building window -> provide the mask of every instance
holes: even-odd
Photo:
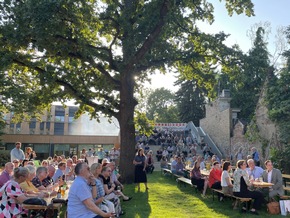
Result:
[[[36,121],[30,121],[29,126],[30,129],[35,129],[36,125]]]
[[[54,135],[64,135],[64,123],[55,123],[54,126]]]
[[[68,122],[71,123],[76,120],[74,118],[76,112],[78,111],[78,107],[69,107],[69,115]]]
[[[65,116],[65,108],[64,108],[61,106],[56,106],[55,109],[55,122],[64,122]]]

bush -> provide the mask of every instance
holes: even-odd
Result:
[[[4,166],[8,161],[9,163],[11,159],[10,158],[10,151],[8,150],[0,150],[0,166]]]

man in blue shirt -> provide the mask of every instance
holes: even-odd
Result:
[[[249,159],[247,162],[247,163],[249,167],[246,169],[251,180],[252,179],[260,179],[258,178],[262,177],[262,175],[264,171],[261,167],[257,166],[255,166],[255,161],[253,159]]]
[[[101,210],[94,202],[92,196],[92,192],[89,186],[96,186],[95,180],[91,173],[89,168],[86,163],[78,163],[75,168],[76,179],[75,179],[70,188],[68,196],[68,205],[67,209],[68,213],[68,217],[73,218],[93,218],[110,217],[115,215],[112,213],[106,213]]]

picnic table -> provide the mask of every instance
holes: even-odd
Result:
[[[259,181],[255,181],[252,183],[254,187],[256,187],[265,188],[270,187],[274,185],[273,183],[263,182]]]
[[[54,198],[55,200],[56,196],[50,196],[49,198],[45,198],[43,199],[47,202],[47,206],[41,205],[21,204],[23,208],[28,210],[28,217],[31,217],[31,212],[37,210],[46,210],[50,209],[53,211],[53,215],[51,215],[55,218],[59,217],[59,213],[63,204],[64,203],[54,203],[53,200]],[[59,197],[59,201],[63,201],[63,202],[67,201],[68,197],[69,188],[65,191],[65,195],[60,198]]]
[[[210,175],[210,171],[208,170],[200,170],[202,175],[205,176],[209,176]]]

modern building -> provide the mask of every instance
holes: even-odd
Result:
[[[59,155],[63,154],[67,156],[74,154],[79,154],[82,149],[88,150],[90,148],[97,150],[102,147],[104,150],[108,150],[113,147],[119,147],[120,141],[120,137],[119,124],[117,120],[113,118],[109,123],[108,118],[102,117],[98,121],[90,118],[89,114],[83,114],[77,119],[74,118],[75,113],[79,108],[75,106],[68,106],[64,107],[60,105],[52,105],[50,111],[45,111],[39,119],[34,118],[28,121],[17,123],[12,123],[13,112],[5,115],[6,124],[5,135],[1,136],[2,144],[1,150],[10,150],[15,147],[15,142],[18,141],[22,142],[22,150],[26,147],[32,147],[36,152],[38,159],[43,159],[55,154]]]

